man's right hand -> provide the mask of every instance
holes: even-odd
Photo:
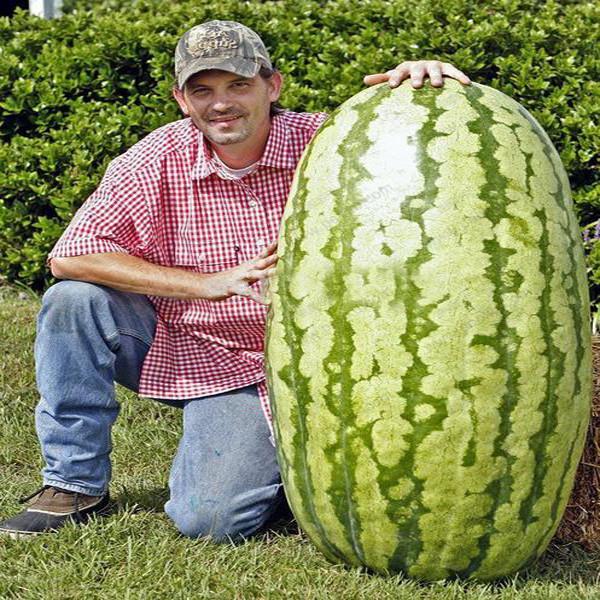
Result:
[[[253,286],[256,282],[265,281],[276,272],[275,265],[278,259],[276,252],[277,241],[266,247],[261,253],[251,260],[243,263],[234,268],[210,275],[210,289],[215,294],[208,299],[213,300],[222,300],[236,295],[243,296],[264,305],[268,305],[270,301]]]

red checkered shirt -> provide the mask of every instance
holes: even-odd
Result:
[[[48,265],[51,258],[110,252],[128,253],[156,264],[207,273],[225,270],[256,256],[264,246],[277,238],[283,210],[296,166],[304,149],[326,117],[324,113],[296,113],[288,111],[274,117],[266,147],[255,171],[238,180],[228,177],[214,160],[210,147],[190,119],[180,120],[155,130],[110,164],[99,187],[80,208],[48,256]],[[264,368],[264,333],[267,308],[245,297],[235,296],[219,302],[200,299],[186,300],[148,295],[157,312],[157,326],[154,340],[142,366],[138,394],[152,398],[181,400],[211,395],[256,383],[265,416],[271,422]]]

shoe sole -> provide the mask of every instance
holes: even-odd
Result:
[[[4,530],[0,529],[0,536],[5,536],[15,540],[28,538],[40,536],[49,533],[54,533],[56,532],[51,530],[44,532],[32,532],[14,531]]]

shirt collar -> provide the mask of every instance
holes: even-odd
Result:
[[[290,130],[284,119],[280,116],[271,117],[271,126],[265,149],[262,156],[258,162],[258,166],[295,170],[297,162],[295,156],[290,147]],[[198,134],[199,138],[198,155],[192,170],[192,179],[203,179],[214,173],[218,173],[219,169],[212,155],[212,149],[200,131]]]
[[[214,173],[218,172],[217,165],[212,156],[212,150],[201,132],[198,130],[198,152],[196,161],[192,169],[192,179],[203,179]]]

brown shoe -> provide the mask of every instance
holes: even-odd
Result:
[[[15,538],[55,531],[68,522],[79,523],[84,523],[94,514],[100,515],[108,513],[109,496],[108,492],[101,496],[91,496],[46,485],[30,495],[19,500],[20,504],[36,498],[25,510],[13,517],[0,523],[0,534],[5,534]]]

